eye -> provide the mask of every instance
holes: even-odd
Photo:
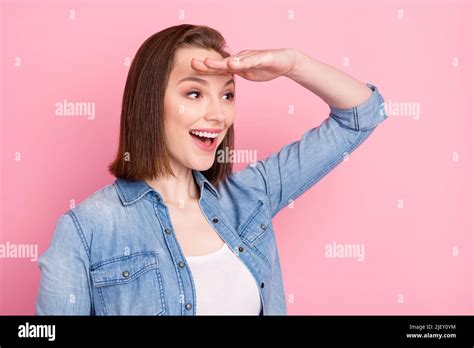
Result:
[[[187,92],[187,96],[194,94],[200,95],[202,94],[198,91],[192,91],[188,93]],[[194,99],[196,98],[191,98]]]
[[[198,97],[198,96],[202,96],[201,92],[194,90],[189,92],[185,95],[189,96],[194,94],[197,95],[197,97],[192,97],[192,99],[197,99]],[[233,100],[235,97],[234,93],[230,92],[228,93],[226,93],[225,96],[229,96],[227,98],[227,100]]]
[[[231,97],[227,99],[229,100],[233,100],[235,96],[234,97],[234,93],[230,92],[225,94],[226,95],[230,95]]]

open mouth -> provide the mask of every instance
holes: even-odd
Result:
[[[204,145],[209,146],[213,145],[218,135],[219,134],[215,133],[199,132],[191,130],[190,132],[189,132],[192,137],[198,140],[204,144]]]
[[[190,130],[189,133],[190,135],[193,139],[195,144],[201,149],[207,151],[211,151],[215,150],[217,143],[217,138],[221,130],[217,130],[209,132],[207,132],[203,130]]]

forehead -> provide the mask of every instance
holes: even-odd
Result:
[[[198,76],[207,79],[212,83],[213,81],[218,83],[226,81],[234,75],[230,73],[226,74],[204,74],[194,70],[191,66],[191,61],[193,57],[199,60],[203,60],[207,57],[214,59],[222,59],[223,57],[217,51],[198,48],[180,48],[175,52],[174,64],[169,77],[170,81],[177,83],[180,79],[191,76]]]

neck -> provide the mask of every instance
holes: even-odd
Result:
[[[175,176],[163,177],[144,181],[158,192],[165,202],[167,204],[181,206],[185,204],[185,202],[195,201],[199,199],[199,190],[198,186],[194,180],[193,174],[191,169],[186,167],[174,168],[172,166]]]

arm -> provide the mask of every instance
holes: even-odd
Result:
[[[331,107],[344,109],[353,107],[359,105],[370,97],[372,91],[366,84],[359,81],[347,74],[331,66],[310,57],[295,49],[288,49],[289,54],[293,56],[294,64],[293,69],[283,75],[298,83],[320,97]]]
[[[83,240],[75,222],[73,218],[73,213],[69,212],[61,216],[56,225],[51,244],[45,253],[40,256],[38,263],[41,273],[41,277],[39,291],[36,300],[36,315],[91,315],[91,300],[89,282],[89,260]]]
[[[288,77],[322,98],[330,107],[343,108],[349,108],[360,104],[370,96],[372,92],[366,85],[347,74],[331,66],[312,58],[293,48],[286,48],[282,49],[258,50],[244,50],[233,56],[218,60],[207,58],[203,61],[192,58],[191,67],[200,73],[209,74],[236,74],[248,80],[261,82],[271,80],[281,76]]]
[[[329,116],[321,124],[306,131],[299,140],[286,145],[277,152],[234,174],[234,177],[247,187],[253,187],[265,192],[272,217],[284,207],[318,182],[361,144],[365,141],[378,125],[388,117],[384,109],[384,100],[376,86],[368,83],[362,83],[337,69],[306,56],[296,50],[289,48],[285,49],[256,51],[243,51],[237,54],[238,63],[235,62],[236,57],[229,57],[217,62],[207,58],[203,61],[192,62],[192,66],[203,73],[232,72],[252,81],[267,81],[280,76],[287,76],[319,96],[329,104],[330,111]]]
[[[263,190],[266,194],[272,217],[276,215],[280,210],[317,183],[339,164],[348,155],[363,143],[381,122],[386,119],[387,115],[381,107],[383,99],[376,86],[367,84],[372,93],[368,99],[356,106],[346,109],[331,107],[329,116],[321,124],[306,131],[299,140],[283,146],[279,151],[238,172],[237,176],[243,180],[243,184]]]

